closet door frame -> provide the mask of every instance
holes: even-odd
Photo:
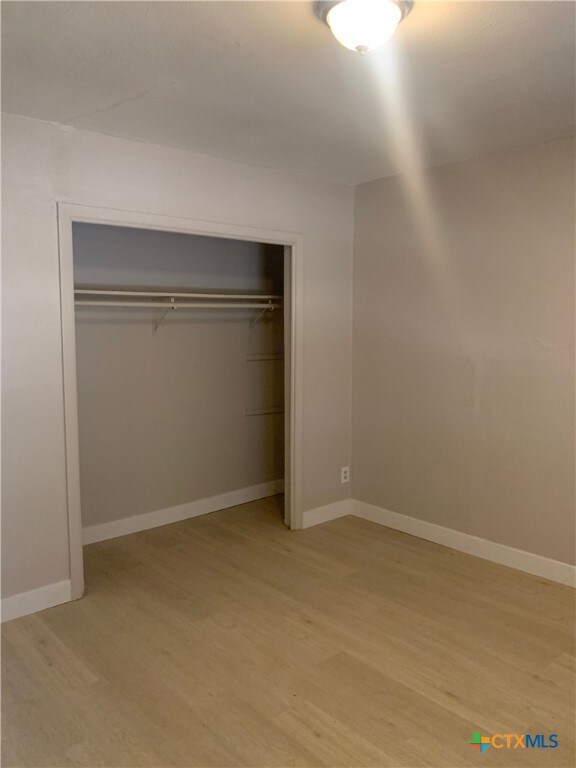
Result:
[[[273,244],[284,246],[285,437],[285,490],[286,494],[285,523],[293,530],[303,529],[302,488],[303,446],[303,275],[302,253],[303,241],[302,234],[139,212],[102,208],[66,203],[57,203],[58,218],[61,320],[67,501],[72,600],[81,597],[84,591],[83,547],[81,513],[75,322],[72,225],[76,222],[147,229]]]

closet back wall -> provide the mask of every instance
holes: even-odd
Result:
[[[283,361],[248,362],[247,355],[283,352],[283,312],[277,311],[250,327],[255,310],[184,310],[169,313],[156,332],[152,329],[159,318],[158,310],[115,308],[77,308],[76,325],[82,517],[84,527],[160,510],[281,479],[284,471],[283,414],[246,417],[245,410],[283,406]],[[137,229],[86,224],[74,224],[75,284],[91,286],[173,288],[204,291],[238,291],[282,294],[283,249],[279,246]]]

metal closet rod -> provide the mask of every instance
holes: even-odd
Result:
[[[178,292],[156,291],[138,291],[116,290],[94,289],[74,289],[75,295],[105,296],[133,296],[146,297],[169,298],[187,298],[233,300],[282,300],[282,295],[246,294],[218,293],[200,293]]]
[[[258,309],[266,309],[273,310],[282,306],[279,302],[257,303],[239,302],[235,303],[227,302],[193,302],[187,303],[165,302],[143,302],[129,301],[125,302],[117,301],[107,301],[75,300],[76,306],[109,307],[127,307],[146,308],[165,309],[169,310],[174,309],[215,308]]]

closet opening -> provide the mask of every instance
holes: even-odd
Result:
[[[299,331],[294,314],[298,272],[296,265],[298,241],[293,236],[212,225],[178,224],[172,229],[158,226],[158,217],[118,214],[111,222],[109,212],[78,210],[79,206],[60,206],[62,309],[71,577],[74,598],[83,595],[82,545],[265,499],[254,509],[283,521],[291,528],[300,528],[297,426],[299,420],[295,370]]]

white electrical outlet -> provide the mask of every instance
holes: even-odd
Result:
[[[341,483],[344,484],[348,483],[350,480],[350,471],[349,467],[342,467],[341,470]]]

